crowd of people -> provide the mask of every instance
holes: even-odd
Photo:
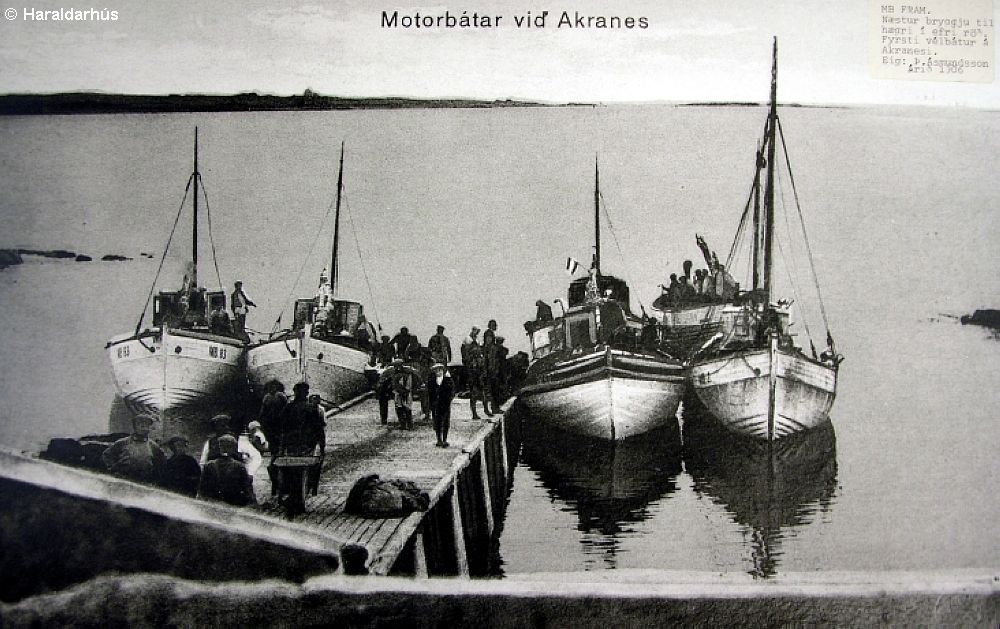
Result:
[[[183,435],[172,436],[162,446],[149,436],[157,417],[145,413],[134,416],[132,433],[107,447],[101,458],[108,471],[120,477],[161,486],[184,495],[241,506],[257,503],[253,487],[254,474],[263,463],[264,452],[271,456],[267,469],[271,481],[272,495],[282,504],[282,474],[309,474],[307,486],[317,486],[319,468],[286,470],[279,465],[281,457],[324,457],[326,444],[325,415],[319,395],[310,395],[307,382],[294,384],[292,400],[285,393],[285,386],[276,380],[266,383],[257,418],[238,432],[230,415],[216,415],[212,420],[214,433],[202,446],[200,460],[189,454],[189,441]],[[372,345],[372,363],[378,376],[373,382],[381,424],[388,425],[389,401],[393,402],[399,429],[413,430],[414,401],[418,403],[423,417],[432,419],[438,447],[448,448],[452,401],[459,395],[468,397],[473,420],[481,419],[476,407],[481,402],[486,417],[496,414],[516,384],[508,366],[508,351],[495,320],[489,321],[480,341],[480,328],[474,325],[460,346],[461,368],[453,354],[451,341],[440,324],[425,347],[404,327],[392,338],[386,335]]]
[[[256,504],[257,500],[253,487],[254,475],[263,462],[263,452],[271,455],[268,472],[272,482],[272,494],[280,502],[288,498],[280,493],[282,485],[275,462],[281,456],[323,456],[325,452],[325,414],[316,395],[310,396],[308,383],[295,384],[293,400],[288,401],[281,383],[274,381],[268,384],[257,421],[250,422],[244,431],[235,430],[233,419],[227,414],[216,415],[212,420],[214,432],[203,444],[200,460],[188,453],[189,441],[185,436],[173,436],[164,442],[169,454],[149,435],[157,417],[147,414],[139,414],[132,419],[132,434],[112,443],[102,454],[102,462],[112,474],[135,481],[158,485],[183,495],[240,506]],[[319,474],[317,470],[291,470],[288,474],[303,473]]]
[[[707,268],[694,269],[692,275],[693,261],[685,260],[682,265],[683,273],[679,276],[675,273],[670,275],[669,285],[661,285],[669,306],[681,306],[702,303],[713,303],[730,301],[736,297],[739,286],[723,264],[719,262],[716,253],[711,251],[703,237],[696,234],[696,241],[703,254]]]
[[[413,406],[415,399],[420,405],[421,413],[432,418],[437,438],[436,447],[448,447],[451,402],[456,395],[468,395],[472,419],[481,419],[476,406],[481,401],[483,412],[488,416],[494,415],[509,395],[513,384],[507,364],[509,352],[503,336],[497,334],[497,321],[490,320],[480,342],[480,328],[474,325],[460,346],[461,368],[456,379],[452,372],[455,361],[451,340],[445,334],[445,327],[440,325],[424,347],[405,325],[394,337],[383,335],[373,351],[373,365],[381,370],[374,386],[379,406],[379,417],[383,425],[388,424],[389,401],[393,401],[399,429],[413,430]]]

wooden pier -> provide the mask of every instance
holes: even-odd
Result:
[[[327,445],[317,495],[306,498],[306,513],[290,518],[294,523],[311,529],[340,546],[351,544],[364,546],[368,553],[367,568],[370,574],[428,576],[485,576],[489,571],[489,549],[498,524],[502,522],[520,440],[520,428],[509,412],[512,401],[505,405],[503,413],[472,419],[468,400],[460,398],[453,400],[448,449],[435,447],[436,438],[430,417],[422,417],[418,404],[414,404],[414,430],[399,430],[391,403],[388,425],[381,425],[377,401],[369,397],[343,408],[327,412]],[[374,473],[382,479],[399,479],[411,481],[430,496],[429,509],[400,518],[373,518],[345,513],[344,508],[350,489],[360,477]],[[254,483],[262,513],[285,519],[284,511],[272,496],[265,464],[258,469]]]

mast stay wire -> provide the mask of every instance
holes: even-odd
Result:
[[[271,330],[271,334],[277,332],[282,318],[286,308],[297,288],[306,267],[322,233],[326,221],[334,207],[336,200],[336,195],[330,202],[324,215],[320,221],[320,228],[315,230],[315,235],[305,256],[294,281],[291,285],[290,290],[282,302],[284,304]]]
[[[350,200],[346,193],[346,185],[342,189],[342,194],[352,231],[362,271],[368,290],[372,306],[373,313],[375,317],[378,330],[381,332],[382,328],[374,294],[362,253],[359,239],[350,204]]]
[[[779,119],[778,126],[778,131],[780,135],[782,148],[797,210],[809,260],[813,283],[817,293],[821,313],[827,333],[828,339],[832,339],[830,334],[829,325],[824,302],[819,284],[812,252],[811,247],[806,230],[804,219],[799,198],[795,184],[785,139],[782,126]]]
[[[135,334],[137,338],[141,330],[142,322],[151,299],[161,272],[182,212],[194,177],[193,173],[188,178],[184,193],[165,247],[158,267],[148,295],[142,310],[136,327]]]
[[[213,262],[216,272],[220,290],[224,291],[224,287],[219,269],[213,235],[210,206],[206,190],[200,172],[196,175],[201,186],[202,195],[205,201],[206,209],[206,214]]]
[[[630,266],[626,257],[625,257],[621,247],[608,210],[607,204],[602,191],[598,191],[601,202],[601,206],[603,210],[608,224],[608,228],[611,233],[624,268],[627,283],[634,286],[632,282],[633,278]],[[640,306],[642,305],[640,299]]]

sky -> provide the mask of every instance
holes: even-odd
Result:
[[[911,104],[1000,108],[1000,90],[995,79],[988,83],[878,79],[872,77],[870,32],[877,15],[877,0],[842,2],[758,2],[735,0],[710,2],[577,0],[562,4],[522,0],[500,0],[418,5],[358,1],[266,3],[260,0],[180,1],[108,0],[107,4],[86,4],[63,0],[3,0],[3,9],[17,11],[15,19],[0,19],[0,93],[38,93],[81,90],[139,94],[252,92],[297,95],[308,88],[321,94],[360,97],[393,96],[424,98],[520,99],[549,102],[761,101],[760,76],[768,70],[772,35],[778,37],[783,101],[810,104]],[[382,11],[404,15],[478,14],[504,17],[496,29],[426,29],[382,28]],[[572,15],[646,18],[648,28],[610,30],[553,28],[563,10]],[[115,21],[35,21],[23,19],[25,10],[88,8],[118,12]],[[548,10],[547,28],[515,28],[513,17],[530,13],[535,17]],[[982,4],[984,0],[931,0],[937,2]]]

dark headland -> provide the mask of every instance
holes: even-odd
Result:
[[[75,92],[44,94],[14,94],[0,95],[0,115],[104,114],[263,111],[379,109],[430,108],[475,108],[573,106],[560,104],[552,105],[536,102],[513,100],[425,99],[388,97],[382,98],[356,98],[321,95],[308,90],[302,94],[286,96],[251,93],[227,95],[184,94],[156,95],[117,94],[93,92]]]

